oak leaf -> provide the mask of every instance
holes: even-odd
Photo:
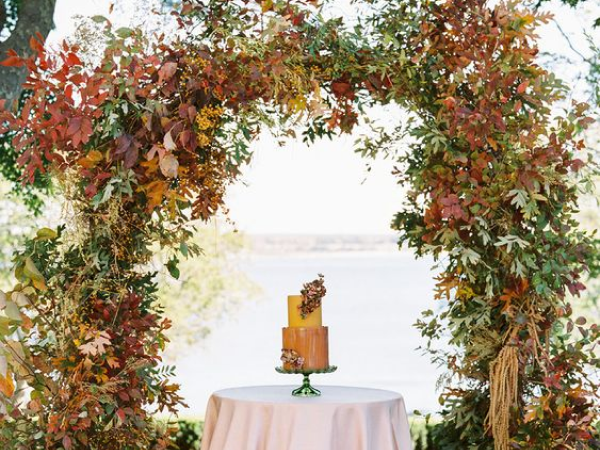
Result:
[[[78,347],[80,351],[83,355],[90,356],[94,356],[104,354],[106,351],[106,346],[111,345],[110,337],[107,332],[103,331],[98,332],[88,332],[85,339],[91,339],[88,343],[83,344]]]

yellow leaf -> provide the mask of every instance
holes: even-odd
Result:
[[[104,156],[101,152],[96,150],[91,150],[86,156],[79,159],[78,162],[82,167],[90,169],[96,166],[100,162],[102,161]]]
[[[56,231],[49,228],[41,228],[41,229],[37,231],[37,239],[40,240],[50,240],[54,239],[58,237],[58,233]]]
[[[300,94],[288,101],[288,109],[293,113],[298,113],[306,109],[307,105],[307,100],[305,96],[301,94]]]
[[[14,382],[12,378],[12,375],[9,371],[5,377],[1,375],[0,376],[0,393],[4,394],[7,397],[12,397],[15,391],[15,387]]]
[[[262,12],[264,13],[272,9],[273,5],[273,0],[263,0],[262,3]]]

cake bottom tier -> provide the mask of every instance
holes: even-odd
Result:
[[[283,333],[283,348],[297,352],[304,360],[303,369],[312,370],[324,369],[329,366],[328,343],[328,327],[320,326],[322,327],[299,328],[301,327],[286,327],[282,329]],[[290,364],[284,363],[284,370],[291,370],[292,368]]]

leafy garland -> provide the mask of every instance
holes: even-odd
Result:
[[[160,353],[166,342],[164,333],[170,325],[156,301],[155,273],[149,268],[152,244],[171,249],[172,257],[165,266],[177,277],[179,256],[196,256],[199,250],[191,243],[191,219],[209,220],[222,205],[225,191],[249,157],[248,147],[263,122],[283,124],[322,106],[317,100],[309,105],[304,98],[332,74],[303,66],[305,48],[318,30],[308,24],[297,5],[278,5],[284,9],[269,13],[257,5],[246,8],[231,4],[223,5],[248,33],[261,33],[254,42],[221,30],[234,23],[217,14],[201,17],[208,12],[188,4],[179,19],[184,37],[169,43],[147,40],[139,31],[124,28],[115,30],[106,22],[107,49],[98,67],[84,68],[75,48],[66,44],[55,54],[47,54],[40,39],[31,39],[35,56],[25,59],[10,53],[5,65],[26,66],[30,74],[24,87],[31,92],[17,115],[6,108],[0,117],[1,131],[10,133],[25,183],[34,185],[41,175],[51,178],[66,198],[68,227],[42,231],[15,256],[18,285],[3,296],[0,344],[9,369],[0,375],[0,396],[7,412],[0,416],[0,445],[12,449],[109,449],[167,448],[174,430],[156,427],[150,414],[164,409],[174,413],[182,401],[170,380],[171,368],[160,368]],[[348,127],[352,104],[333,95],[328,106],[332,113],[331,128]],[[258,25],[269,16],[277,33],[263,36]],[[321,117],[312,120],[309,133],[327,134]],[[294,14],[297,30],[277,22]],[[207,26],[199,35],[198,24]]]
[[[578,177],[583,165],[584,144],[577,134],[591,122],[585,115],[586,105],[576,105],[563,117],[551,117],[551,106],[565,95],[566,89],[554,76],[535,64],[535,27],[548,19],[511,4],[490,8],[478,0],[429,4],[429,8],[391,7],[373,20],[381,38],[392,37],[392,43],[380,50],[412,55],[410,63],[399,58],[390,73],[407,74],[413,88],[408,95],[422,120],[410,133],[419,140],[405,158],[401,178],[411,186],[406,210],[398,214],[393,226],[401,232],[401,242],[406,242],[422,254],[433,254],[442,270],[437,280],[437,297],[447,305],[438,315],[428,311],[418,325],[424,336],[435,342],[447,333],[453,351],[433,351],[436,360],[448,367],[455,383],[443,393],[445,422],[438,427],[439,446],[445,449],[484,448],[506,449],[589,448],[599,436],[592,424],[599,419],[598,386],[588,374],[599,364],[592,349],[600,334],[597,324],[586,327],[583,319],[572,320],[566,292],[577,295],[584,287],[580,280],[593,251],[590,240],[579,231],[573,215],[577,210]],[[398,76],[388,97],[408,96]]]
[[[57,55],[47,55],[40,41],[31,40],[37,55],[29,60],[11,54],[5,64],[26,65],[30,73],[25,87],[33,93],[18,115],[5,109],[0,119],[13,138],[25,181],[34,184],[40,175],[49,174],[65,194],[71,211],[68,228],[40,231],[16,257],[18,285],[1,299],[0,340],[9,371],[0,375],[0,391],[8,412],[0,418],[0,444],[11,449],[129,449],[168,446],[170,430],[158,430],[150,416],[154,408],[174,410],[181,401],[166,369],[158,368],[168,323],[156,302],[154,275],[147,265],[154,242],[173,251],[167,268],[177,276],[178,255],[195,255],[199,250],[190,244],[190,218],[210,219],[223,204],[224,192],[250,157],[249,145],[263,124],[286,136],[301,122],[306,141],[354,129],[366,105],[394,102],[410,108],[421,120],[408,131],[416,139],[398,175],[412,187],[407,208],[398,215],[393,225],[419,254],[431,254],[441,261],[437,295],[446,305],[437,316],[429,311],[419,325],[423,335],[435,341],[447,330],[455,351],[433,353],[456,377],[444,394],[446,420],[438,427],[439,445],[443,449],[589,448],[599,436],[592,424],[598,419],[597,386],[586,374],[599,363],[590,348],[600,335],[597,326],[573,320],[564,294],[583,290],[580,279],[592,250],[588,239],[575,229],[577,187],[574,178],[585,164],[576,156],[585,149],[577,134],[587,123],[584,105],[577,105],[564,117],[552,118],[550,107],[566,93],[559,81],[535,64],[535,26],[546,19],[510,4],[489,7],[482,1],[402,2],[364,1],[374,13],[351,32],[338,20],[323,20],[315,1],[209,1],[185,3],[178,17],[182,35],[170,43],[160,38],[150,42],[135,30],[106,28],[108,47],[102,63],[93,69],[83,67],[75,48],[65,45]],[[376,144],[365,142],[364,154],[381,153],[395,144],[400,128],[392,134],[382,130]]]

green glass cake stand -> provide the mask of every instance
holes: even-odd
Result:
[[[319,374],[332,373],[337,370],[337,366],[328,366],[327,368],[321,369],[315,369],[311,370],[307,369],[301,369],[287,370],[282,367],[276,367],[276,372],[283,374],[302,374],[304,377],[302,386],[292,391],[292,395],[298,397],[317,397],[321,395],[320,391],[312,386],[311,386],[309,377],[313,374]]]

